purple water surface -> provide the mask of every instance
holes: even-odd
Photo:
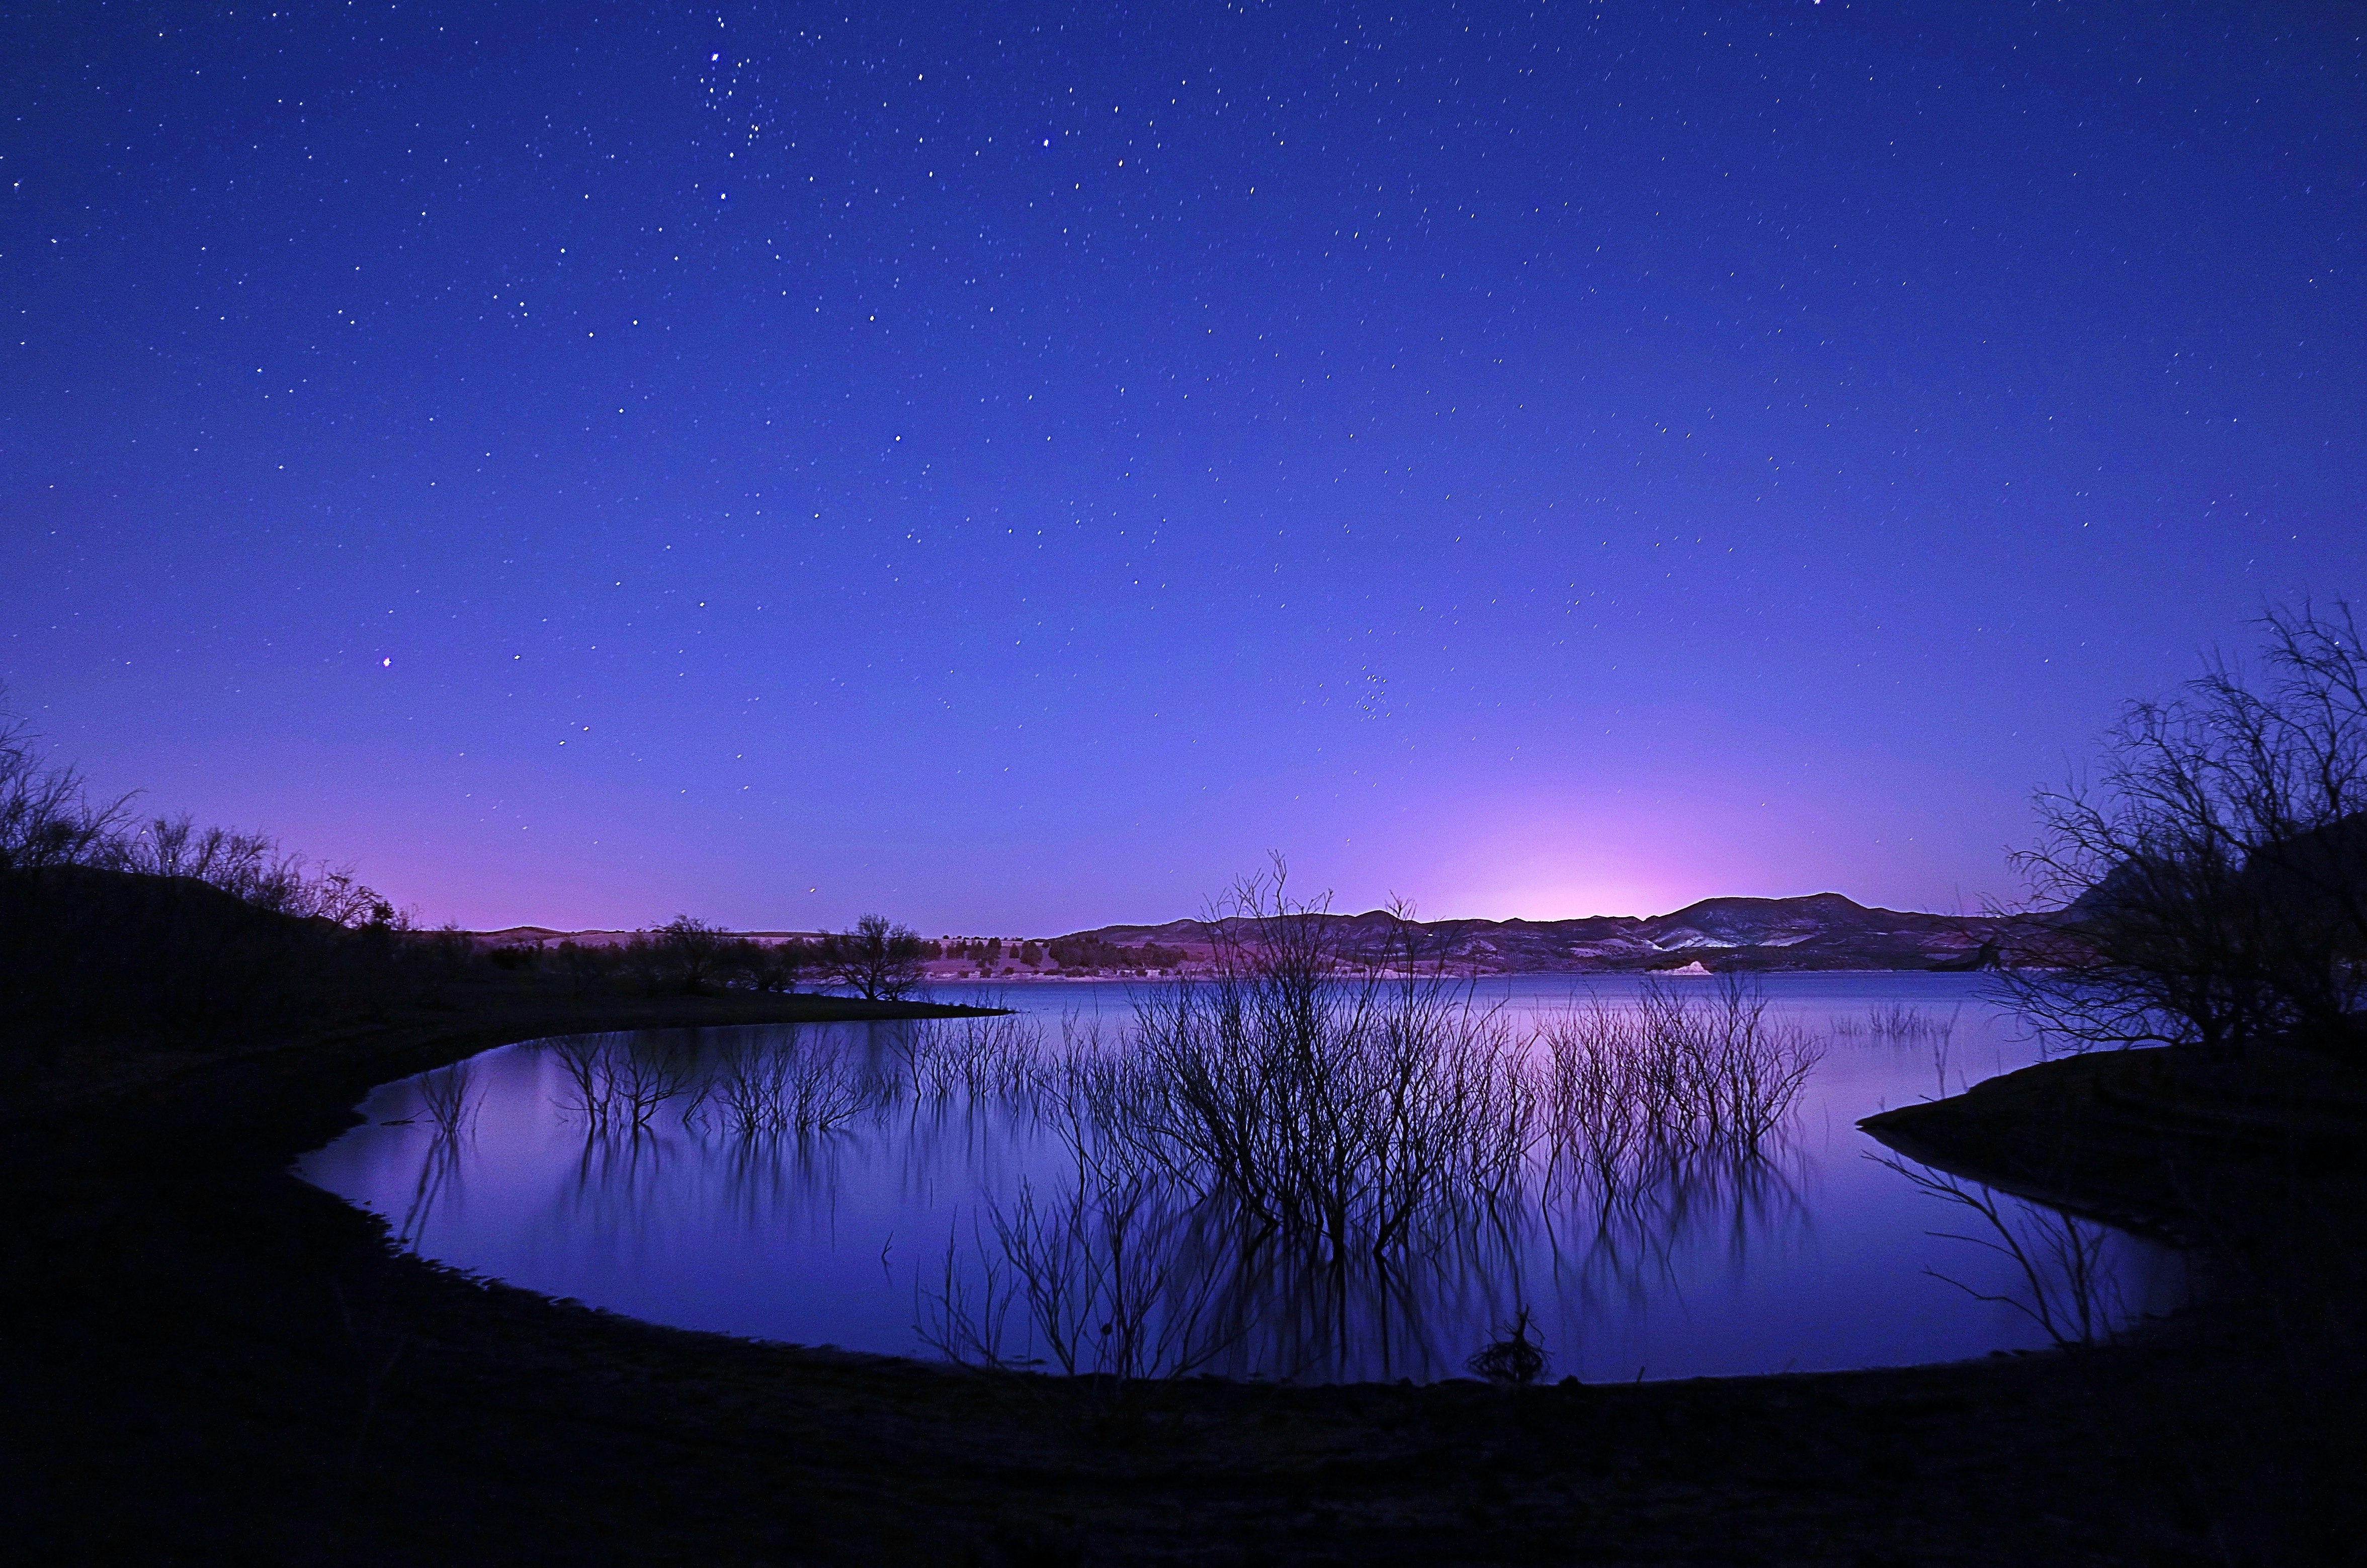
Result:
[[[2035,1061],[2038,1047],[1981,998],[1976,976],[1829,974],[1767,977],[1768,1015],[1820,1035],[1824,1055],[1782,1133],[1747,1169],[1710,1171],[1608,1215],[1585,1204],[1532,1205],[1377,1279],[1280,1278],[1202,1305],[1239,1314],[1197,1370],[1305,1381],[1462,1376],[1465,1359],[1527,1307],[1557,1375],[1597,1381],[1852,1368],[1946,1360],[2052,1342],[2027,1307],[2067,1315],[2063,1272],[2045,1245],[2058,1216],[2004,1199],[2001,1213],[2027,1242],[2046,1300],[1978,1216],[1885,1168],[1857,1119]],[[562,1062],[544,1042],[488,1051],[468,1065],[470,1109],[456,1133],[438,1131],[416,1078],[382,1086],[363,1103],[364,1122],[297,1164],[305,1179],[386,1217],[421,1255],[524,1286],[671,1325],[798,1343],[930,1356],[948,1292],[977,1309],[1011,1280],[989,1270],[997,1255],[994,1214],[1010,1212],[1024,1180],[1046,1196],[1076,1179],[1070,1149],[1043,1119],[996,1097],[902,1095],[825,1134],[742,1134],[670,1100],[642,1131],[587,1128]],[[609,1037],[609,1049],[694,1063],[754,1048],[838,1052],[888,1081],[898,1074],[913,1024],[878,1023],[674,1032]],[[1088,1029],[1121,1041],[1132,1017],[1127,987],[1083,983],[937,992],[941,1001],[991,1000],[1017,1010],[1048,1053]],[[2187,1283],[2177,1254],[2109,1231],[2097,1240],[2100,1305],[2114,1324],[2180,1304]],[[1633,981],[1530,976],[1485,985],[1480,997],[1518,1028],[1573,1001],[1632,999]],[[1945,1044],[1866,1032],[1871,1011],[1892,1005],[1947,1027]],[[1022,1298],[1002,1315],[999,1354],[1021,1364],[1048,1358]]]

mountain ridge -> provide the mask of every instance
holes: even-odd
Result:
[[[1954,916],[1869,907],[1830,891],[1784,897],[1716,896],[1659,916],[1594,915],[1544,921],[1527,918],[1404,920],[1384,909],[1315,916],[1340,952],[1377,956],[1391,951],[1470,974],[1642,972],[1685,969],[1728,970],[1972,969],[1992,963],[2007,920],[1995,916]],[[1116,923],[1049,936],[1000,935],[990,968],[1023,976],[1034,967],[1008,968],[1025,944],[1048,954],[1056,942],[1068,956],[1047,960],[1060,972],[1189,967],[1208,963],[1223,925],[1238,930],[1241,922],[1184,918],[1158,923]],[[627,942],[636,933],[619,930],[563,931],[538,924],[476,933],[497,943],[537,946],[565,940],[604,947]],[[765,942],[816,939],[820,931],[765,930],[732,933]],[[981,962],[948,953],[930,968],[971,969]],[[986,943],[982,935],[937,939],[945,945]]]
[[[1708,969],[1970,969],[1989,961],[2006,921],[2001,917],[1947,915],[1867,907],[1830,891],[1784,897],[1716,896],[1660,916],[1583,916],[1556,920],[1478,919],[1402,922],[1385,910],[1317,916],[1345,947],[1375,947],[1394,929],[1425,957],[1477,972],[1508,973],[1668,970],[1696,963]],[[1063,941],[1206,950],[1217,934],[1215,921],[1185,919],[1157,924],[1114,924],[1068,933]]]

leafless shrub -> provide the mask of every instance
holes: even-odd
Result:
[[[1276,874],[1243,883],[1206,924],[1216,950],[1204,977],[1138,996],[1130,1036],[1112,1042],[1086,1020],[1066,1020],[1057,1055],[1028,1051],[1028,1102],[1070,1150],[1076,1176],[1056,1192],[1026,1184],[976,1240],[999,1290],[964,1303],[941,1292],[930,1320],[939,1339],[973,1348],[991,1337],[965,1317],[1021,1303],[1031,1343],[1064,1371],[1167,1376],[1243,1352],[1265,1369],[1348,1363],[1347,1324],[1361,1310],[1411,1326],[1421,1316],[1415,1298],[1448,1280],[1504,1278],[1544,1201],[1591,1190],[1601,1201],[1597,1230],[1714,1218],[1713,1191],[1750,1204],[1767,1184],[1758,1173],[1819,1055],[1803,1032],[1767,1018],[1764,998],[1738,979],[1707,998],[1652,986],[1633,1008],[1577,1010],[1527,1040],[1421,955],[1360,950],[1352,964],[1331,951],[1322,906],[1290,898]],[[1014,1081],[967,1065],[996,1051],[949,1028],[915,1033],[909,1062],[924,1097]],[[1437,1346],[1412,1358],[1437,1365]]]
[[[1740,977],[1729,976],[1706,998],[1648,981],[1633,1009],[1599,1003],[1546,1021],[1539,1031],[1546,1058],[1544,1089],[1551,1179],[1591,1184],[1606,1197],[1632,1190],[1655,1169],[1701,1151],[1749,1152],[1772,1134],[1795,1103],[1822,1053],[1798,1029],[1767,1020],[1764,997]]]
[[[974,1098],[1024,1095],[1040,1085],[1041,1026],[1015,1013],[991,1017],[922,1021],[912,1026],[904,1040],[905,1066],[917,1094],[938,1100],[959,1092]]]
[[[727,1047],[708,1071],[695,1111],[685,1115],[687,1122],[719,1123],[724,1130],[741,1135],[830,1133],[884,1102],[897,1091],[894,1080],[873,1074],[826,1039],[817,1039],[793,1027]]]
[[[1831,1025],[1831,1033],[1847,1038],[1863,1038],[1894,1044],[1913,1044],[1953,1033],[1962,1008],[1952,1010],[1947,1018],[1940,1018],[1901,1001],[1894,1000],[1869,1007],[1863,1018],[1837,1018]]]
[[[1530,1386],[1541,1380],[1550,1367],[1550,1355],[1532,1333],[1533,1324],[1529,1308],[1520,1305],[1511,1326],[1498,1330],[1496,1337],[1468,1359],[1467,1369],[1488,1381],[1515,1386]]]
[[[1135,1032],[1145,1077],[1126,1086],[1127,1137],[1185,1189],[1234,1201],[1269,1230],[1319,1236],[1337,1258],[1402,1245],[1433,1208],[1508,1197],[1534,1134],[1534,1098],[1503,1020],[1471,1004],[1468,989],[1409,958],[1351,974],[1331,949],[1324,904],[1291,899],[1278,862],[1274,876],[1237,884],[1229,905],[1208,921],[1217,939],[1208,977],[1139,998]]]
[[[743,1136],[785,1130],[789,1124],[789,1095],[787,1069],[790,1051],[776,1046],[729,1051],[709,1081],[701,1108],[719,1119],[726,1128]]]
[[[91,801],[80,772],[69,765],[47,764],[36,751],[36,739],[22,723],[0,716],[0,871],[36,873],[55,866],[90,863],[109,858],[114,839],[126,816],[130,795],[100,802]]]
[[[783,1106],[788,1128],[798,1133],[829,1133],[874,1105],[880,1089],[840,1053],[823,1048],[785,1054],[782,1068]]]
[[[1863,1019],[1837,1019],[1831,1027],[1834,1034],[1900,1046],[1920,1046],[1928,1051],[1933,1067],[1938,1098],[1947,1097],[1954,1031],[1961,1015],[1961,1007],[1953,1010],[1943,1018],[1924,1012],[1909,1005],[1895,1000],[1869,1008]]]

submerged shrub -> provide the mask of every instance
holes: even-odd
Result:
[[[1382,978],[1376,966],[1352,972],[1333,948],[1322,904],[1294,902],[1278,874],[1240,884],[1219,919],[1208,976],[1146,995],[1137,1003],[1136,1080],[1108,1100],[1123,1118],[1118,1135],[1184,1187],[1234,1201],[1267,1229],[1320,1239],[1335,1256],[1396,1247],[1434,1210],[1509,1197],[1534,1134],[1532,1092],[1509,1032],[1498,1015],[1473,1006],[1467,989],[1437,970],[1418,978]],[[1410,953],[1392,966],[1400,975],[1419,971]]]
[[[1739,976],[1728,976],[1705,998],[1648,979],[1632,1010],[1598,1004],[1551,1021],[1539,1032],[1546,1060],[1543,1093],[1553,1176],[1591,1185],[1607,1198],[1632,1190],[1670,1163],[1701,1153],[1750,1154],[1778,1127],[1797,1100],[1822,1052],[1802,1030],[1766,1019],[1764,997]]]
[[[1512,1326],[1499,1331],[1497,1337],[1469,1358],[1466,1369],[1491,1382],[1517,1386],[1529,1386],[1540,1381],[1550,1367],[1550,1356],[1542,1344],[1532,1337],[1531,1311],[1524,1305],[1518,1308]]]

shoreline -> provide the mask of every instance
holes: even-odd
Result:
[[[392,1247],[383,1223],[289,1175],[287,1163],[344,1127],[368,1088],[503,1043],[585,1029],[761,1021],[753,1000],[678,998],[599,1010],[514,1007],[278,1043],[14,1122],[5,1156],[22,1198],[6,1223],[9,1331],[33,1368],[9,1410],[32,1534],[64,1558],[153,1554],[163,1530],[185,1555],[359,1562],[684,1559],[837,1561],[1565,1561],[1575,1539],[1601,1556],[1704,1560],[2210,1562],[2226,1522],[2162,1492],[2179,1483],[2125,1467],[2125,1454],[2188,1427],[2161,1417],[2163,1402],[2214,1388],[2225,1337],[2205,1319],[2098,1349],[1896,1369],[1592,1386],[1107,1384],[760,1343],[649,1325],[441,1269]]]
[[[1395,972],[1368,976],[1375,979],[1396,980],[1443,978],[1455,982],[1537,978],[1588,979],[1616,977],[1652,978],[1719,978],[1730,975],[1748,978],[1838,976],[1979,976],[1986,971],[1929,968],[1752,967],[1715,970],[1609,968],[1577,970],[1529,969],[1434,976],[1420,973]],[[1154,975],[1000,975],[985,978],[929,976],[922,983],[924,990],[939,986],[985,987],[1093,984],[1172,984],[1212,978],[1212,970]],[[1351,982],[1369,977],[1360,974],[1345,974],[1339,977]]]

